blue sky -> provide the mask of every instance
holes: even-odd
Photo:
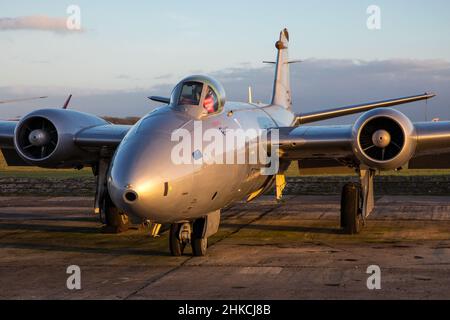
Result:
[[[0,19],[35,15],[66,18],[68,5],[75,4],[80,7],[82,32],[73,33],[35,30],[0,30],[1,66],[0,93],[7,96],[34,94],[64,95],[68,91],[81,95],[107,95],[111,93],[148,91],[160,84],[174,84],[179,78],[192,73],[217,73],[230,68],[252,69],[261,67],[261,61],[273,59],[275,52],[273,44],[282,28],[288,26],[291,36],[290,55],[301,59],[386,61],[391,60],[450,61],[450,2],[444,0],[412,1],[351,0],[345,1],[185,1],[38,1],[24,0],[10,1],[0,0]],[[377,31],[367,30],[367,7],[373,3],[381,8],[382,29]],[[106,105],[112,101],[100,102],[95,103]],[[18,105],[26,108],[29,104]]]

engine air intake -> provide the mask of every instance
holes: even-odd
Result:
[[[405,135],[399,123],[388,117],[379,117],[371,120],[361,129],[359,141],[362,151],[368,157],[378,161],[388,161],[393,159],[401,153],[405,144]]]
[[[43,117],[30,117],[20,124],[17,133],[17,146],[23,155],[32,160],[41,160],[50,156],[55,150],[58,143],[58,135],[56,127],[47,119]]]

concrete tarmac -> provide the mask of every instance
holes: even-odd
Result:
[[[339,196],[288,196],[283,203],[276,203],[272,197],[263,197],[250,204],[238,203],[224,211],[220,232],[211,238],[207,257],[194,258],[190,256],[190,248],[183,257],[171,257],[168,252],[167,231],[154,240],[145,230],[134,229],[119,235],[106,235],[99,233],[101,225],[93,214],[91,198],[0,197],[0,299],[329,299],[450,299],[450,197],[412,196],[378,197],[376,210],[362,234],[355,236],[343,235],[339,229]],[[81,267],[81,290],[67,290],[67,268],[70,264]],[[368,290],[367,285],[367,267],[377,265],[381,270],[381,290]]]

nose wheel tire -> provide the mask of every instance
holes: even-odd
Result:
[[[170,252],[172,256],[181,256],[183,253],[186,246],[186,244],[181,240],[179,238],[180,229],[181,225],[179,224],[172,224],[170,228],[169,239],[169,244]]]
[[[129,216],[125,213],[120,211],[113,203],[109,197],[109,195],[106,195],[103,204],[102,213],[103,211],[103,218],[105,225],[102,231],[103,233],[116,234],[124,232],[128,230],[130,226]]]
[[[191,244],[193,255],[194,256],[198,257],[203,256],[205,256],[207,251],[208,245],[208,239],[206,238],[194,238],[193,240],[192,238]]]
[[[345,234],[351,234],[349,235],[359,234],[361,231],[363,226],[362,207],[362,188],[360,184],[353,183],[349,183],[344,186],[342,193],[341,202],[341,227]]]
[[[186,246],[189,242],[192,248],[192,252],[193,256],[202,256],[206,255],[208,244],[207,238],[196,237],[194,233],[191,233],[191,230],[187,223],[176,223],[171,225],[170,229],[169,238],[169,246],[170,252],[172,256],[179,256],[183,255]]]

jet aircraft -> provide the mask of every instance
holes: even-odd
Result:
[[[353,168],[360,177],[360,183],[348,183],[342,191],[341,226],[346,233],[353,234],[360,232],[374,208],[373,178],[378,172],[406,168],[432,168],[442,165],[435,161],[436,156],[450,154],[450,122],[426,122],[414,123],[402,113],[389,107],[432,98],[434,94],[428,93],[313,112],[294,114],[292,104],[289,70],[291,62],[288,57],[289,33],[284,29],[275,45],[277,52],[272,100],[269,104],[227,101],[224,87],[210,76],[194,75],[181,80],[174,88],[170,97],[149,97],[163,105],[145,116],[135,125],[114,125],[97,116],[64,108],[46,108],[31,112],[18,121],[0,121],[0,146],[9,166],[30,165],[48,168],[74,168],[91,167],[96,179],[95,213],[102,217],[105,232],[123,232],[129,227],[130,222],[148,220],[155,224],[157,234],[160,224],[170,224],[169,248],[172,255],[180,256],[187,245],[191,245],[194,257],[207,254],[208,238],[219,230],[221,209],[238,200],[252,201],[275,185],[277,199],[281,198],[285,184],[284,174],[292,161],[298,161],[300,168],[324,168],[338,165]],[[231,164],[196,162],[205,156],[204,150],[196,149],[186,156],[193,162],[174,163],[173,150],[180,142],[173,139],[174,132],[181,131],[195,133],[197,123],[202,124],[202,130],[217,129],[226,137],[232,130],[251,129],[269,132],[266,144],[268,156],[276,155],[279,162],[275,172],[264,174],[262,170],[271,163],[241,163]],[[310,125],[316,122],[358,113],[362,114],[356,122],[349,125]],[[224,156],[239,151],[232,148],[224,150]],[[243,149],[250,150],[247,142]]]

